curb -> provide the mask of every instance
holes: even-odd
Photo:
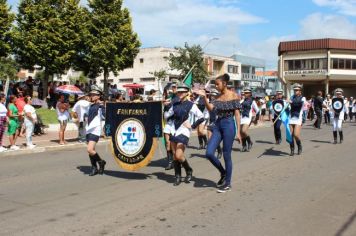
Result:
[[[23,155],[33,154],[46,152],[53,151],[65,150],[67,149],[79,147],[86,147],[86,144],[84,143],[71,143],[73,144],[59,145],[54,145],[43,147],[37,147],[33,149],[26,149],[26,148],[18,150],[12,150],[4,152],[0,154],[0,158],[7,157],[11,157]],[[102,145],[107,144],[109,143],[110,139],[105,139],[98,142],[98,145]]]

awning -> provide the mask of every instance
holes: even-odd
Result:
[[[134,84],[126,84],[122,86],[125,88],[129,88],[133,89],[142,88],[145,86],[141,84],[132,83]]]

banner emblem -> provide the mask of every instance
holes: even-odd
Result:
[[[280,112],[283,110],[283,105],[280,103],[276,103],[274,106],[274,110],[279,113]]]
[[[116,142],[118,150],[124,155],[128,157],[131,157],[137,155],[142,149],[144,145],[146,140],[146,136],[145,129],[143,125],[139,120],[133,118],[125,120],[121,123],[117,130],[116,135]]]

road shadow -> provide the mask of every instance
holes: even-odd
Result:
[[[273,146],[272,148],[267,149],[259,156],[256,158],[262,158],[264,156],[281,157],[289,156],[289,153],[278,150],[274,150]]]
[[[113,177],[125,179],[135,180],[139,180],[148,179],[149,177],[149,175],[141,173],[131,172],[126,172],[109,170],[105,170],[103,175],[107,175]],[[77,169],[81,171],[83,174],[88,175],[91,171],[91,166],[77,166]]]
[[[254,142],[258,143],[269,144],[276,144],[274,142],[261,140],[257,140]]]
[[[335,236],[343,236],[344,234],[351,225],[356,219],[356,210],[349,218],[341,227],[335,234]]]
[[[205,160],[206,156],[205,154],[197,153],[191,153],[189,157],[190,158],[195,157],[204,158]]]
[[[237,152],[241,152],[241,149],[239,148],[232,148],[232,151]]]
[[[166,167],[168,163],[167,158],[162,158],[160,159],[151,161],[148,165],[148,166],[153,167],[162,167],[162,168]]]
[[[311,142],[322,143],[326,143],[330,144],[331,142],[330,141],[316,140],[310,140]]]
[[[194,187],[199,188],[216,187],[216,183],[210,180],[200,178],[193,176],[190,184],[194,183],[193,184]],[[172,171],[172,174],[167,174],[163,172],[156,172],[151,174],[152,175],[157,177],[157,179],[164,181],[170,184],[173,184],[175,179],[174,173]],[[182,170],[182,180],[183,182],[180,184],[186,184],[184,182],[185,173],[183,168]]]
[[[77,138],[73,138],[69,139],[65,139],[66,142],[69,143],[74,143],[78,142],[79,139]],[[59,143],[59,140],[57,139],[53,139],[51,140],[50,141],[50,142],[55,143]]]
[[[198,147],[193,146],[189,145],[187,145],[186,148],[197,150],[198,150]]]

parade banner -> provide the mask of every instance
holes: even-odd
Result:
[[[148,165],[153,156],[158,143],[159,137],[162,137],[162,102],[147,102],[145,103],[106,103],[106,117],[105,124],[106,135],[111,136],[111,146],[113,155],[115,160],[122,169],[133,171]]]

